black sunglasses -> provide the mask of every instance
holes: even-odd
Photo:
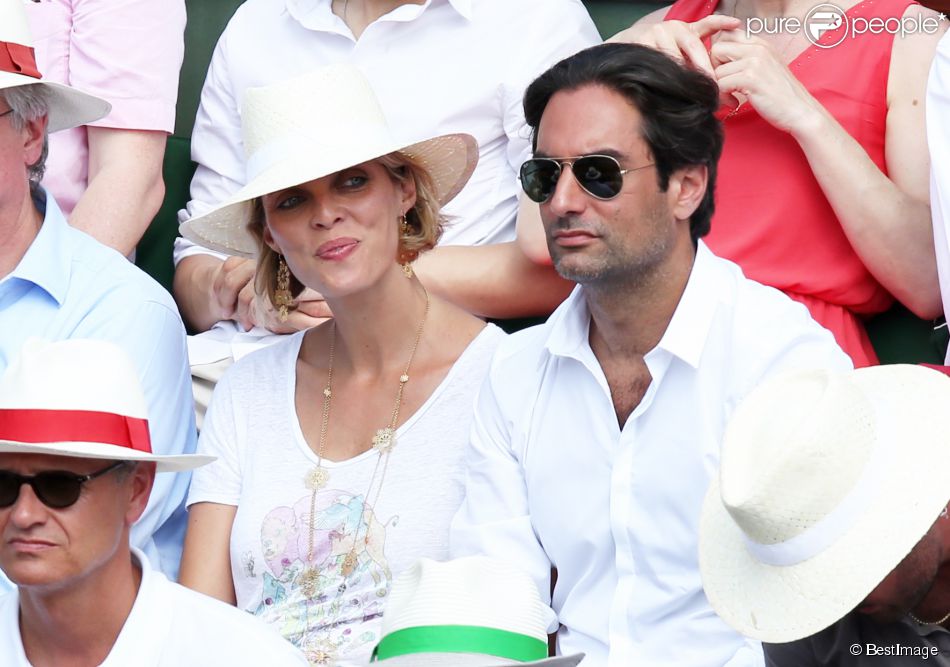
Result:
[[[553,195],[564,165],[570,167],[576,181],[585,192],[600,200],[609,200],[619,195],[623,185],[623,175],[653,165],[653,163],[629,169],[623,169],[616,158],[606,155],[587,155],[574,157],[552,158],[535,158],[527,160],[521,167],[520,178],[523,190],[530,199],[538,203],[544,203]]]
[[[118,461],[99,471],[83,475],[78,475],[64,471],[45,471],[29,477],[8,471],[0,471],[0,508],[10,507],[17,501],[21,486],[26,483],[31,486],[37,498],[47,506],[56,509],[66,508],[76,503],[80,496],[83,483],[104,475],[125,465],[126,461]]]

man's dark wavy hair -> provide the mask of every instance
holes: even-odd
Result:
[[[690,232],[694,243],[709,232],[714,206],[714,193],[718,160],[722,151],[723,135],[720,121],[714,115],[719,106],[719,92],[715,81],[697,69],[681,64],[663,53],[641,45],[611,43],[589,48],[561,61],[542,74],[528,87],[524,99],[525,117],[532,130],[532,146],[536,151],[538,129],[544,109],[555,93],[591,85],[601,85],[622,95],[638,110],[642,118],[641,134],[648,146],[656,167],[660,190],[665,191],[674,172],[687,166],[706,165],[708,173],[707,189],[700,204],[690,219]]]

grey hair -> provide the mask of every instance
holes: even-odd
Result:
[[[49,94],[45,87],[33,84],[28,84],[0,90],[0,94],[12,110],[11,119],[13,128],[18,131],[22,130],[28,122],[47,115],[49,111]],[[41,154],[36,162],[29,166],[29,177],[32,182],[39,183],[45,172],[46,162],[49,148],[48,133],[45,129]]]

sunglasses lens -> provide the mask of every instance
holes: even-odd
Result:
[[[623,185],[623,176],[619,163],[614,159],[608,156],[588,156],[577,159],[573,165],[573,173],[579,184],[591,195],[600,199],[611,199],[619,194]]]
[[[52,508],[65,508],[75,503],[79,498],[81,491],[81,482],[73,475],[66,473],[50,472],[37,474],[33,480],[32,485],[37,496],[43,503]]]
[[[545,159],[532,159],[525,162],[521,168],[521,181],[523,190],[532,201],[542,203],[548,200],[553,193],[560,175],[560,166],[556,161]]]
[[[20,484],[20,480],[18,476],[8,472],[0,472],[0,507],[8,507],[14,504],[18,496]]]

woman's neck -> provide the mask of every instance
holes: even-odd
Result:
[[[337,299],[328,298],[327,303],[334,315],[335,336],[334,367],[360,374],[375,374],[396,366],[404,365],[427,311],[427,294],[417,278],[406,278],[400,267],[394,265],[381,281],[369,289]]]

